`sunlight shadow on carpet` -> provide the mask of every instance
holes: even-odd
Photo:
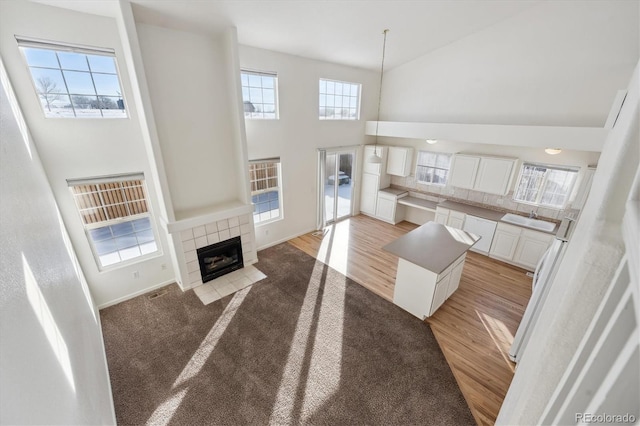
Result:
[[[252,287],[247,287],[235,293],[232,299],[226,307],[222,314],[211,329],[199,347],[172,386],[173,389],[180,386],[198,374],[211,354],[214,350],[221,337],[248,293]]]
[[[172,418],[188,391],[188,388],[185,388],[170,397],[158,406],[146,423],[147,426],[164,426],[168,425]]]

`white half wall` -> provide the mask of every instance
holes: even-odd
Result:
[[[258,249],[316,229],[317,186],[317,149],[364,144],[372,141],[371,137],[365,136],[365,121],[376,117],[379,81],[379,73],[240,45],[240,64],[242,68],[278,73],[278,97],[280,118],[276,120],[245,120],[249,159],[280,157],[282,166],[282,190],[284,220],[256,226],[256,241]],[[318,93],[320,77],[362,84],[362,92],[360,120],[354,121],[318,120],[319,105]],[[355,181],[354,193],[357,202],[359,196],[359,182]]]
[[[35,143],[41,156],[42,162],[65,224],[85,274],[96,304],[101,306],[147,290],[161,283],[172,282],[175,277],[168,251],[167,235],[159,227],[158,217],[154,215],[155,225],[159,231],[161,253],[152,259],[111,270],[99,271],[66,180],[72,178],[82,178],[132,172],[144,172],[145,176],[151,176],[151,170],[144,144],[133,95],[116,19],[67,10],[28,1],[3,2],[0,17],[0,50]],[[14,38],[15,34],[52,41],[115,49],[124,98],[130,119],[97,119],[45,118],[31,80],[28,69]],[[153,212],[160,211],[155,185],[146,185]],[[134,279],[134,270],[140,276]]]
[[[385,73],[381,119],[387,121],[440,123],[603,127],[618,90],[626,87],[640,53],[639,2],[620,0],[589,0],[585,1],[544,1],[492,26],[477,32]],[[391,52],[394,47],[391,42],[386,48]]]
[[[0,277],[3,286],[0,294],[0,420],[0,424],[115,424],[115,417],[98,313],[90,296],[88,287],[63,223],[36,148],[32,141],[0,59],[2,87],[0,91],[0,194]]]

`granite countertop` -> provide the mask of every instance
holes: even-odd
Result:
[[[442,272],[480,239],[477,235],[433,222],[426,223],[383,247],[382,249],[423,268],[438,274]]]

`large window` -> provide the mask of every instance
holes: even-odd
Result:
[[[17,38],[20,48],[23,53],[29,68],[35,89],[46,117],[127,118],[113,49],[98,49],[56,44],[46,42]]]
[[[263,160],[250,161],[249,167],[252,201],[254,205],[254,224],[264,223],[276,220],[282,217],[282,200],[280,170],[280,159],[267,159]]]
[[[451,154],[423,151],[419,151],[418,154],[416,170],[416,178],[419,183],[442,185],[446,185],[449,173],[451,158]]]
[[[257,119],[278,119],[277,96],[277,73],[258,72],[243,70],[241,72],[241,80],[244,109],[244,114],[246,118]]]
[[[565,167],[551,166],[528,163],[524,163],[522,166],[517,186],[514,195],[514,201],[555,208],[561,209],[565,207],[567,203],[577,176],[578,169]]]
[[[136,174],[101,178],[92,178],[80,180],[69,180],[68,182],[83,223],[89,241],[100,269],[112,266],[158,252],[158,248],[154,231],[145,189],[143,174]]]
[[[325,79],[319,79],[319,118],[329,120],[359,120],[360,96],[361,85],[360,84],[329,80]]]

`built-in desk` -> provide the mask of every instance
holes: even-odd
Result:
[[[446,226],[433,222],[428,222],[383,247],[384,250],[399,257],[393,303],[421,319],[431,316],[458,287],[464,264],[466,252],[481,238],[475,235],[462,230]]]

